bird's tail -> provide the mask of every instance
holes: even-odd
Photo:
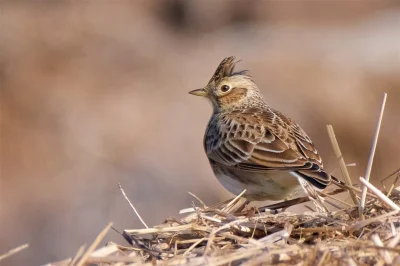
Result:
[[[322,170],[313,171],[309,170],[302,170],[294,172],[296,173],[296,174],[301,176],[301,177],[309,182],[318,190],[322,190],[326,188],[330,183],[332,183],[342,188],[348,189],[348,186],[343,182],[339,180],[335,177],[329,174]]]

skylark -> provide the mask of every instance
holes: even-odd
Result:
[[[312,141],[297,123],[282,113],[270,107],[264,100],[258,88],[251,77],[244,71],[234,72],[235,64],[234,57],[229,57],[222,60],[206,87],[188,92],[191,94],[208,98],[212,102],[213,112],[205,132],[204,141],[204,148],[212,168],[217,178],[224,187],[232,193],[236,195],[247,189],[244,197],[251,201],[272,200],[279,200],[288,198],[292,194],[302,187],[320,212],[326,212],[326,208],[316,191],[322,190],[330,184],[332,177],[324,171],[322,161]]]

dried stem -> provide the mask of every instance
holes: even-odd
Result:
[[[82,245],[78,250],[74,257],[72,259],[69,265],[70,266],[74,266],[79,258],[82,256],[86,247],[86,245]]]
[[[99,234],[92,244],[82,256],[81,258],[76,265],[77,266],[81,266],[85,264],[87,259],[89,258],[91,254],[96,248],[103,239],[108,232],[112,226],[112,225],[111,221]]]
[[[10,250],[6,253],[2,255],[0,255],[0,261],[4,260],[4,259],[13,255],[29,247],[29,245],[27,244],[25,244]]]
[[[206,204],[198,197],[194,194],[190,192],[187,193],[189,194],[199,201],[202,205],[203,208],[207,208]]]
[[[383,101],[381,107],[378,123],[376,129],[372,147],[368,162],[368,164],[365,175],[364,177],[366,181],[369,181],[371,171],[376,148],[380,130],[384,111],[387,97],[387,93],[384,93],[384,96]],[[359,214],[363,219],[363,213],[365,208],[365,204],[367,192],[367,186],[364,186],[362,191],[362,195],[361,200],[359,207]]]
[[[360,180],[364,185],[366,187],[369,189],[386,204],[396,211],[400,211],[400,207],[397,205],[384,194],[378,189],[366,180],[364,178],[360,177]]]
[[[136,209],[127,196],[124,190],[119,182],[118,181],[118,185],[124,197],[127,201],[139,219],[143,225],[147,228],[149,228],[140,215]]]
[[[387,250],[379,250],[379,252],[382,257],[385,261],[385,263],[391,265],[393,260],[393,259]],[[379,235],[375,234],[371,236],[372,241],[374,242],[376,246],[380,247],[384,247],[383,243],[380,238]]]
[[[286,208],[303,203],[310,201],[309,197],[307,196],[303,196],[305,197],[301,197],[285,201],[269,205],[262,207],[259,208],[260,213],[261,212],[265,210],[275,210],[283,208]],[[333,195],[341,193],[347,191],[344,189],[341,188],[331,191],[320,195],[324,197],[328,195]]]
[[[337,157],[341,171],[345,179],[345,182],[347,186],[352,186],[352,182],[349,174],[342,154],[333,129],[332,125],[327,125],[327,129],[330,140],[336,157]],[[354,204],[357,205],[359,204],[358,200],[354,191],[350,190],[348,191]]]
[[[399,178],[400,172],[400,168],[396,170],[384,178],[383,179],[382,178],[380,182],[383,188],[386,190],[386,185],[385,187],[384,180],[385,182],[388,178],[392,177],[392,176],[397,174],[395,181],[392,183],[391,188],[390,187],[388,194],[387,192],[387,196],[390,196],[391,194],[391,192],[395,186],[396,182],[397,184],[397,179]]]

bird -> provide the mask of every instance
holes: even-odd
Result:
[[[332,176],[323,169],[323,162],[313,142],[303,129],[291,118],[267,104],[259,89],[247,70],[235,71],[235,57],[231,56],[222,60],[206,86],[189,92],[190,94],[207,98],[212,103],[213,111],[204,134],[203,144],[205,152],[215,176],[224,187],[236,196],[246,189],[244,196],[248,201],[281,200],[289,199],[294,194],[303,189],[306,194],[315,205],[318,212],[327,213],[327,209],[318,193],[327,187],[332,181]]]

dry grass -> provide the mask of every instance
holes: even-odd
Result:
[[[397,246],[400,240],[400,211],[394,211],[383,199],[368,194],[364,220],[360,219],[357,206],[344,208],[332,211],[328,215],[312,212],[299,214],[285,211],[277,213],[272,205],[268,208],[243,208],[246,201],[238,197],[229,202],[221,203],[215,206],[206,206],[200,203],[201,207],[194,206],[184,211],[187,215],[179,219],[169,218],[162,224],[151,228],[124,230],[123,236],[130,244],[129,248],[112,243],[93,252],[88,256],[78,254],[75,262],[111,265],[248,265],[270,264],[291,265],[386,265],[400,262],[400,250]],[[400,205],[400,190],[394,189],[389,201]],[[73,258],[50,265],[76,265]],[[292,201],[287,207],[296,202]],[[105,234],[104,229],[100,238]]]

